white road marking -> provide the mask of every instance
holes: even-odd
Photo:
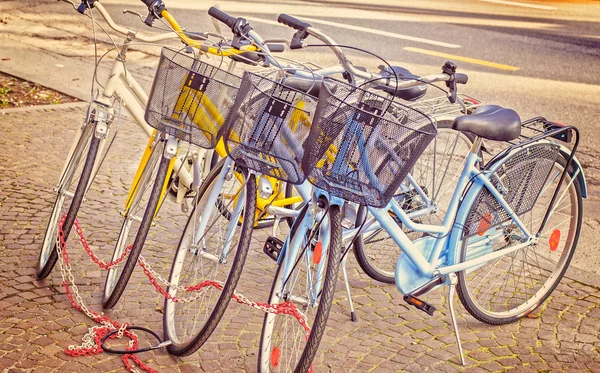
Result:
[[[379,30],[345,24],[322,20],[304,17],[300,17],[301,20],[318,24],[322,24],[335,27],[358,31],[405,40],[449,48],[461,48],[461,46],[456,44],[448,43],[427,39]],[[244,16],[248,20],[269,24],[274,25],[286,26],[274,21],[260,18]]]
[[[507,5],[523,7],[536,9],[547,10],[557,10],[557,8],[556,7],[548,6],[533,4],[517,2],[513,1],[501,0],[479,0],[479,1],[491,3],[495,3]]]

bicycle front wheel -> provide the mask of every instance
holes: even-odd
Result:
[[[122,260],[122,256],[126,254],[127,247],[131,247],[124,265],[120,264],[112,267],[107,274],[103,295],[103,308],[111,308],[115,306],[123,293],[136,265],[150,228],[155,216],[169,166],[170,159],[163,157],[164,145],[164,140],[158,140],[144,169],[135,190],[131,205],[125,216],[117,243],[115,247],[111,261]]]
[[[39,255],[36,271],[36,279],[43,279],[48,276],[56,264],[58,257],[56,249],[56,240],[58,232],[58,226],[62,215],[66,213],[66,217],[62,227],[65,241],[67,240],[84,197],[94,166],[99,147],[100,139],[94,136],[94,124],[90,122],[84,128],[57,186],[57,197],[49,221]]]
[[[278,268],[268,302],[273,305],[291,302],[305,317],[307,324],[311,329],[307,339],[305,328],[291,315],[269,313],[265,315],[260,342],[258,361],[258,372],[305,372],[309,370],[323,335],[333,299],[341,255],[341,216],[340,207],[332,205],[327,209],[314,213],[308,213],[309,207],[305,206],[291,229],[289,242],[300,242],[297,250],[286,249],[285,255],[291,255],[292,250],[297,253],[287,277],[283,278],[286,259],[284,258]]]
[[[573,178],[573,170],[569,168],[548,221],[540,235],[537,243],[485,263],[473,269],[459,272],[457,291],[460,299],[467,311],[477,319],[488,324],[498,325],[513,322],[533,311],[545,301],[556,287],[566,271],[575,251],[581,227],[582,215],[582,200],[580,186]],[[520,230],[512,220],[493,226],[493,215],[483,210],[489,208],[482,205],[486,200],[484,193],[490,194],[484,187],[466,216],[479,216],[481,220],[469,233],[466,228],[463,237],[460,261],[476,258],[491,252],[507,249],[522,242],[524,238]],[[565,166],[567,161],[559,154],[559,158],[554,164],[537,200],[530,211],[524,213],[518,217],[531,234],[535,234],[539,229]],[[505,174],[499,176],[502,185],[510,185],[511,172],[508,168]],[[524,172],[518,172],[518,180],[530,184],[536,181],[525,177]],[[535,145],[525,149],[533,152],[547,145]],[[512,162],[508,159],[507,166]]]
[[[179,243],[171,268],[168,293],[165,303],[163,318],[165,336],[173,343],[167,347],[170,353],[179,356],[186,356],[192,354],[203,345],[214,331],[228,306],[243,269],[251,239],[254,221],[254,212],[256,208],[256,184],[254,175],[248,176],[248,170],[238,167],[234,177],[226,177],[232,160],[223,159],[213,168],[200,188],[195,204]],[[193,292],[185,291],[189,287],[203,284],[208,285]],[[227,216],[223,213],[224,209],[231,212]]]

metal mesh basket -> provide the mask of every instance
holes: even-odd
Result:
[[[245,71],[238,96],[226,124],[223,128],[223,137],[228,154],[237,162],[251,169],[278,179],[295,184],[301,184],[305,179],[300,167],[303,154],[302,145],[309,133],[312,115],[316,105],[316,100],[307,94],[284,85],[272,78],[276,75],[272,72],[259,74]]]
[[[303,170],[312,184],[348,201],[382,208],[388,203],[418,158],[438,132],[430,117],[419,111],[392,101],[369,91],[332,79],[326,79],[322,85],[313,125],[309,137],[305,143],[305,154],[302,164]]]
[[[207,149],[215,147],[218,139],[217,135],[227,116],[232,103],[237,95],[241,81],[240,77],[175,50],[163,48],[146,109],[145,118],[148,123],[159,131],[167,133],[180,139]]]
[[[503,197],[518,216],[529,212],[534,206],[544,187],[559,154],[559,147],[554,144],[545,143],[524,148],[507,160],[491,177],[492,184],[503,193]],[[509,215],[487,188],[483,188],[476,200],[465,224],[465,236],[470,236],[481,233],[481,229],[488,229],[511,220]]]

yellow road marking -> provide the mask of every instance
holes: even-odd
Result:
[[[517,2],[512,1],[500,0],[479,0],[481,1],[491,3],[496,3],[506,5],[522,7],[538,9],[545,10],[557,10],[557,8],[552,6],[547,6],[534,4]]]
[[[518,67],[496,63],[483,60],[476,59],[465,57],[444,53],[412,47],[404,47],[403,50],[435,56],[451,59],[452,60],[466,62],[499,69],[511,71],[516,71],[521,69]]]

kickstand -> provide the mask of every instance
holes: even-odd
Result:
[[[355,313],[352,297],[347,272],[347,261],[349,250],[347,250],[342,260],[341,264],[346,290],[347,295],[350,309],[351,313],[351,319],[353,322],[357,322],[358,320]]]
[[[456,339],[460,357],[461,363],[464,367],[466,365],[465,363],[458,327],[456,322],[456,318],[454,308],[454,300],[455,288],[457,281],[457,277],[455,273],[450,273],[450,282],[448,286],[448,299],[449,309]]]

